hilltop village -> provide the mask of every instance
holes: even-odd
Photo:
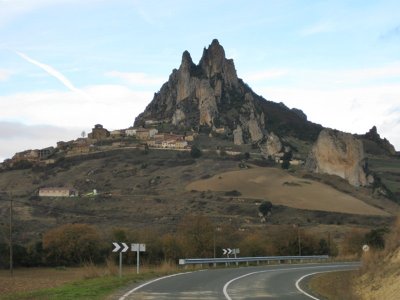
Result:
[[[157,128],[149,126],[145,128],[143,127],[132,127],[124,129],[109,131],[100,124],[96,124],[88,135],[82,132],[82,137],[69,141],[58,141],[56,147],[49,147],[42,149],[27,150],[17,153],[10,159],[5,160],[0,166],[0,168],[13,168],[20,164],[47,165],[55,163],[56,159],[60,157],[68,157],[90,153],[111,150],[121,148],[151,148],[181,150],[183,151],[191,149],[189,143],[193,142],[198,133],[191,132],[186,134],[160,133]]]

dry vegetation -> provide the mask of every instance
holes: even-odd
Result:
[[[23,292],[46,288],[50,288],[62,285],[68,282],[79,280],[85,278],[89,273],[85,267],[79,268],[21,268],[14,270],[14,276],[11,278],[9,270],[0,270],[0,295],[3,295],[18,292]]]
[[[310,289],[317,295],[329,300],[336,299],[343,299],[356,300],[360,299],[367,300],[376,300],[380,299],[391,300],[399,300],[400,290],[400,218],[398,219],[385,240],[385,248],[381,250],[372,248],[370,251],[362,253],[362,268],[358,271],[335,272],[322,274],[317,275],[311,278],[308,284]],[[352,232],[351,238],[344,242],[350,250],[349,245],[359,245],[360,232]]]
[[[365,253],[362,258],[363,266],[361,276],[356,282],[356,293],[363,299],[369,300],[378,299],[394,300],[399,299],[400,291],[400,218],[398,218],[397,222],[386,240],[386,245],[384,250],[380,251],[373,251]]]
[[[388,216],[388,213],[380,209],[373,207],[358,199],[350,195],[340,192],[329,186],[319,182],[303,179],[293,176],[282,170],[274,168],[264,168],[254,167],[250,169],[227,172],[218,174],[210,178],[197,181],[190,183],[185,189],[192,190],[205,191],[209,190],[216,191],[225,191],[236,190],[241,193],[241,198],[270,199],[274,205],[282,205],[302,209],[345,213],[367,215],[379,215]]]

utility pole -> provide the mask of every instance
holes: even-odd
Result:
[[[13,202],[12,195],[10,195],[10,207],[9,226],[9,253],[10,271],[10,276],[13,277],[13,250],[12,231],[13,213]]]
[[[298,255],[301,256],[301,244],[300,229],[300,224],[293,224],[293,228],[297,228],[297,232],[298,246]]]

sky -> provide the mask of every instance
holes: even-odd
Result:
[[[351,1],[269,0],[142,0],[0,0],[0,161],[13,156],[16,152],[56,145],[56,141],[76,139],[99,123],[110,130],[130,127],[174,69],[179,67],[183,51],[189,50],[195,64],[199,61],[204,47],[208,47],[216,37],[224,48],[227,58],[233,58],[238,75],[258,94],[269,100],[285,103],[289,107],[302,109],[310,121],[351,133],[365,133],[376,124],[379,133],[400,150],[400,6],[399,0],[387,1],[355,0]]]

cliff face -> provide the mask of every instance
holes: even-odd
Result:
[[[233,60],[226,59],[224,50],[217,40],[213,40],[211,45],[203,51],[202,57],[198,65],[194,64],[189,53],[185,51],[182,56],[181,64],[178,70],[174,69],[170,76],[168,82],[164,84],[159,92],[155,94],[153,99],[144,112],[137,117],[135,121],[136,126],[143,124],[145,120],[161,120],[176,126],[191,129],[199,129],[202,125],[214,129],[224,127],[227,133],[231,135],[235,143],[257,142],[264,137],[264,116],[261,110],[254,102],[254,94],[237,76]]]
[[[269,136],[268,132],[273,131],[279,137],[290,135],[296,136],[301,139],[314,141],[322,127],[307,121],[306,115],[298,109],[290,109],[284,105],[268,101],[253,92],[237,75],[233,60],[225,58],[225,51],[217,40],[213,40],[210,46],[204,49],[202,56],[198,64],[194,64],[188,51],[184,51],[179,69],[174,69],[169,77],[169,79],[154,96],[151,102],[141,114],[135,119],[134,126],[143,126],[146,120],[151,120],[166,123],[185,130],[195,130],[199,131],[205,128],[210,131],[220,128],[224,128],[224,134],[236,144],[251,143],[257,143],[264,147]]]
[[[318,173],[324,173],[338,176],[346,180],[354,186],[364,186],[368,185],[366,170],[366,166],[363,146],[361,141],[356,139],[351,134],[329,129],[323,129],[320,133],[318,138],[312,149],[306,162],[306,168],[311,171]]]

